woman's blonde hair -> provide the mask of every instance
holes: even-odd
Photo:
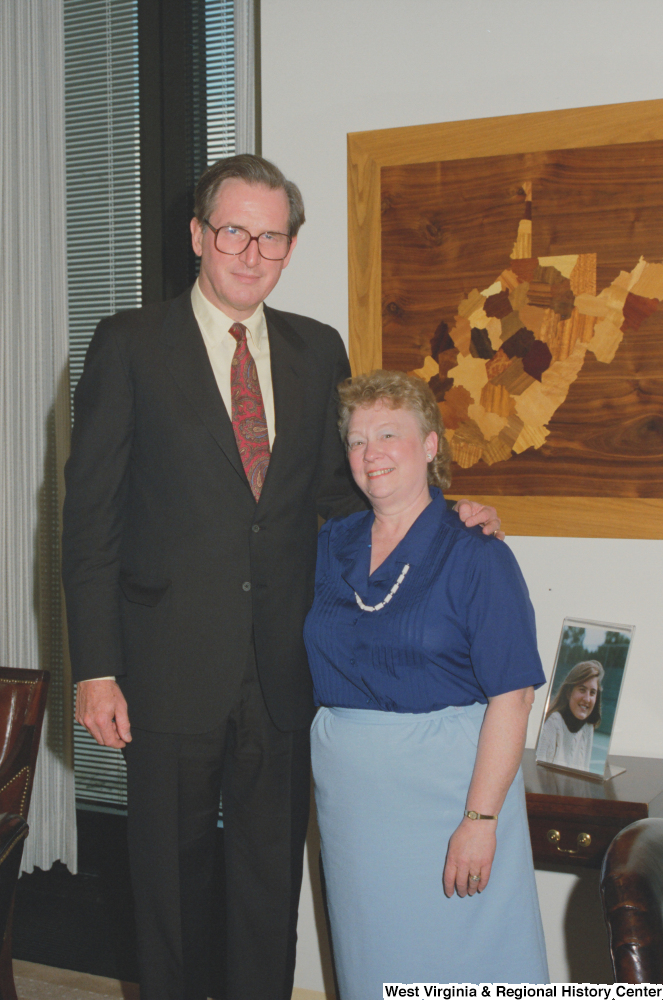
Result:
[[[602,683],[604,676],[604,669],[602,664],[596,660],[578,662],[568,673],[546,715],[546,719],[555,711],[562,713],[569,705],[570,696],[574,687],[596,676],[598,683],[597,695],[593,710],[585,722],[596,728],[601,720],[601,699]]]
[[[413,413],[419,422],[423,439],[434,431],[438,437],[438,451],[428,466],[428,482],[445,490],[451,483],[450,469],[451,461],[450,448],[445,436],[443,421],[436,401],[427,383],[421,379],[398,371],[375,370],[369,373],[351,378],[339,384],[339,430],[343,441],[347,446],[347,437],[350,418],[358,407],[370,407],[382,399],[395,409],[405,407]]]

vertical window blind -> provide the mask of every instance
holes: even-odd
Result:
[[[79,379],[88,342],[99,319],[120,310],[141,305],[140,204],[138,88],[137,0],[65,0],[66,132],[68,293],[70,333],[70,375],[72,390]]]
[[[70,342],[70,375],[72,394],[81,373],[87,345],[100,318],[141,304],[140,149],[139,140],[138,29],[138,0],[64,0],[67,205],[67,257]],[[193,24],[192,74],[194,89],[205,97],[194,115],[195,170],[234,151],[235,137],[234,99],[234,31],[233,0],[204,0],[204,23]],[[76,723],[74,738],[76,794],[79,807],[124,811],[126,804],[126,778],[121,752],[100,746]]]
[[[235,152],[235,108],[234,5],[233,0],[206,0],[205,7],[206,33],[206,139],[208,164]]]
[[[100,318],[141,304],[140,194],[137,16],[137,0],[64,0],[67,221],[67,259],[69,318],[70,378],[72,393],[80,376],[88,343]],[[74,739],[75,778],[77,802],[123,808],[126,802],[126,776],[120,751],[99,746],[80,725],[75,725]]]

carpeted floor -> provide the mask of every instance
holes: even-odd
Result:
[[[118,982],[118,980],[55,968],[24,961],[14,960],[14,976],[19,1000],[139,1000],[139,990],[135,984]],[[294,989],[292,1000],[325,1000],[325,995],[319,992],[300,989]]]
[[[14,959],[14,976],[19,1000],[139,1000],[139,990],[135,984],[128,984],[104,977],[54,968]]]

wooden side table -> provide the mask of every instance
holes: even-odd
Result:
[[[605,852],[615,835],[622,829],[636,820],[650,816],[663,817],[663,760],[637,757],[610,756],[609,761],[627,770],[606,782],[599,782],[537,766],[533,749],[524,751],[523,764],[529,825],[535,864],[600,868]]]

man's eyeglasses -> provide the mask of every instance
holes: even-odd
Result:
[[[214,233],[216,250],[222,253],[232,255],[238,255],[244,252],[249,246],[251,242],[255,240],[260,254],[264,259],[273,260],[283,260],[289,252],[292,240],[290,236],[275,232],[265,232],[257,236],[253,236],[245,229],[233,226],[224,226],[216,229],[208,219],[203,219],[204,223]]]

